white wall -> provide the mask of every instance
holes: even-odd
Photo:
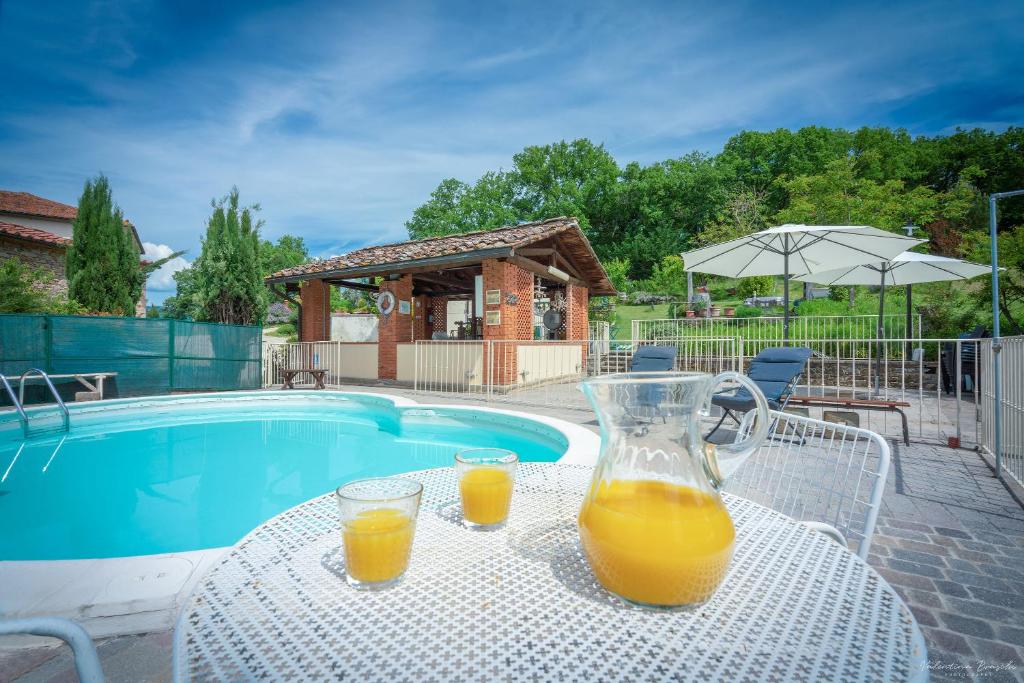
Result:
[[[583,347],[587,342],[573,343],[549,343],[521,344],[517,345],[517,383],[530,384],[552,379],[579,375],[582,371]]]
[[[333,314],[331,320],[331,332],[330,337],[332,341],[347,342],[378,342],[378,317],[374,314]]]
[[[72,238],[72,225],[70,221],[25,216],[17,214],[12,214],[0,212],[0,221],[11,223],[27,227],[39,229],[70,239]]]

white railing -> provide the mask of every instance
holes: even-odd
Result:
[[[628,371],[637,347],[653,344],[675,346],[678,351],[674,370],[716,373],[725,370],[747,371],[750,359],[764,348],[784,345],[780,339],[747,339],[740,337],[612,340],[602,337],[580,341],[461,340],[425,340],[397,345],[397,383],[423,393],[442,393],[454,398],[525,404],[555,409],[587,409],[577,384],[587,377]],[[907,402],[910,406],[897,406],[907,415],[911,439],[938,443],[991,444],[991,419],[984,414],[979,386],[990,392],[984,380],[989,374],[991,347],[975,340],[935,339],[894,339],[878,341],[872,337],[857,339],[791,339],[789,344],[809,347],[813,352],[795,394]],[[268,344],[264,349],[264,386],[280,385],[282,368],[326,368],[331,385],[377,380],[377,345],[336,342]],[[1004,366],[1004,463],[1019,479],[1024,473],[1024,383],[1018,372],[1024,365],[1024,338],[1008,340]],[[851,407],[811,408],[813,418],[827,408],[835,419],[855,419],[863,427],[889,437],[902,437],[902,422],[898,413]]]
[[[425,392],[455,394],[468,398],[566,408],[586,408],[585,402],[578,389],[579,382],[587,377],[628,371],[633,354],[639,346],[652,344],[647,341],[612,341],[602,338],[568,341],[489,340],[483,341],[423,340],[415,342],[414,390]],[[659,345],[673,345],[678,349],[674,370],[713,372],[737,368],[740,357],[735,338],[688,338],[671,341],[658,341]]]
[[[301,369],[316,368],[329,370],[326,379],[329,383],[337,384],[349,380],[373,380],[377,379],[378,349],[377,343],[358,343],[325,341],[272,344],[265,343],[263,349],[263,386],[267,387],[281,384],[283,380],[281,370],[286,369]],[[296,381],[305,382],[310,378],[299,376]]]
[[[651,340],[698,336],[708,337],[741,336],[748,341],[761,340],[777,340],[783,337],[783,316],[746,318],[724,317],[706,317],[633,320],[631,334],[633,339]],[[790,338],[813,339],[875,339],[877,335],[878,315],[853,315],[849,316],[794,316],[790,318]],[[921,338],[922,320],[920,314],[912,318],[911,325],[917,328],[907,335],[905,315],[890,315],[882,316],[887,338]]]
[[[1015,479],[1019,484],[1024,485],[1024,371],[1024,337],[1001,337],[1000,365],[1001,393],[1000,409],[1002,454],[1001,469]],[[993,339],[985,339],[980,342],[980,364],[982,372],[981,392],[982,396],[979,446],[994,459],[996,406],[992,380],[993,374]]]

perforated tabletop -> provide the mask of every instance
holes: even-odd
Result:
[[[451,467],[404,474],[423,483],[424,491],[410,568],[400,586],[380,592],[360,592],[346,586],[337,509],[332,495],[322,496],[285,512],[253,531],[201,580],[182,612],[175,640],[175,674],[181,680],[293,680],[480,681],[713,680],[738,681],[903,680],[924,678],[924,644],[915,621],[893,589],[865,563],[824,536],[766,508],[735,496],[724,497],[737,531],[735,555],[723,585],[706,606],[690,612],[653,612],[630,607],[605,592],[596,582],[577,544],[576,517],[592,471],[588,467],[523,462],[519,468],[509,525],[498,532],[474,532],[461,527],[456,479]]]

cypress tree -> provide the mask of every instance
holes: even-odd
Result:
[[[138,254],[125,228],[122,212],[113,202],[107,177],[100,175],[87,182],[78,203],[78,212],[73,224],[73,238],[66,254],[66,274],[70,299],[80,304],[88,311],[133,316],[144,282],[144,278]]]
[[[240,207],[237,186],[225,198],[212,202],[213,212],[209,218],[201,253],[191,268],[190,280],[187,294],[189,301],[189,312],[194,320],[236,324],[261,324],[266,317],[267,297],[260,268],[259,251],[259,229],[263,223],[254,220],[253,215],[260,206]]]

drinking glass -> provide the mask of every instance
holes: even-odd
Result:
[[[338,488],[335,493],[339,508],[341,521],[347,583],[358,589],[372,590],[390,587],[400,581],[408,566],[423,486],[414,480],[397,477],[364,479],[350,482]]]
[[[494,448],[479,448],[460,451],[455,457],[463,515],[463,526],[478,530],[491,530],[503,527],[507,520],[511,501],[518,455],[512,451]]]

